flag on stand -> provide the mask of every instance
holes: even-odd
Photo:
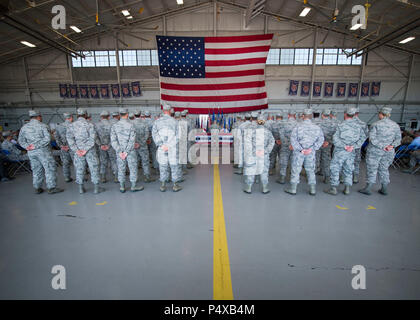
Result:
[[[268,108],[265,84],[265,63],[270,48],[273,35],[269,34],[259,35],[223,37],[186,37],[156,36],[158,49],[161,102],[171,105],[177,112],[187,108],[190,113],[205,114],[207,110],[219,108],[225,113],[244,112]]]

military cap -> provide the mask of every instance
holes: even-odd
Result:
[[[136,110],[134,113],[135,116],[140,116],[141,115],[141,111],[140,110]]]
[[[354,116],[356,114],[357,110],[355,107],[348,107],[346,110],[346,114],[351,115],[349,116]]]
[[[178,111],[175,112],[175,117],[180,117],[181,115],[182,114]]]
[[[109,116],[109,112],[105,110],[103,111],[101,111],[100,115],[101,117],[105,117]]]
[[[251,118],[251,113],[246,113],[245,116],[246,119]]]
[[[181,117],[182,115],[183,117],[187,115],[187,110],[183,110],[181,113]]]
[[[322,112],[323,115],[328,116],[331,114],[331,110],[329,109],[324,109]]]
[[[35,117],[40,116],[40,112],[37,110],[29,110],[29,116],[31,117]]]
[[[149,111],[145,111],[144,114],[146,117],[150,116],[150,112]]]
[[[115,111],[113,112],[112,113],[113,118],[114,117],[119,115],[120,114],[116,111]]]
[[[129,114],[129,118],[134,118],[135,117],[134,113],[130,112]]]
[[[306,109],[304,109],[303,114],[306,115],[312,115],[313,114],[313,110],[308,108]]]
[[[171,111],[171,107],[169,105],[165,104],[164,106],[163,104],[163,111]]]
[[[387,116],[391,115],[392,108],[388,107],[384,107],[380,110],[380,114],[381,112],[382,114]]]
[[[63,112],[63,116],[66,120],[67,119],[71,117],[71,114],[67,112],[65,112],[64,114]]]
[[[278,113],[277,111],[276,117],[278,118],[283,117],[283,114],[280,110]]]
[[[258,116],[258,112],[253,112],[252,111],[251,116],[253,119],[257,119],[259,115]]]
[[[258,116],[257,120],[260,121],[265,121],[265,118],[263,114],[262,114],[258,115]]]
[[[120,108],[119,110],[119,114],[127,114],[128,113],[128,109],[126,108]]]
[[[296,115],[296,110],[292,109],[291,108],[288,112],[288,115]]]
[[[247,115],[242,114],[241,116],[240,114],[240,118],[243,120],[245,120],[246,116]]]
[[[87,111],[85,109],[79,108],[77,110],[77,115],[79,116],[83,116],[87,115]]]

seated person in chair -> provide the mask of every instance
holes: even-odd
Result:
[[[12,132],[6,131],[2,133],[5,140],[4,140],[1,146],[3,150],[5,150],[9,153],[7,156],[8,159],[12,161],[22,161],[29,160],[28,157],[24,151],[20,150],[16,144],[12,142],[13,138]]]
[[[413,134],[415,135],[415,139],[408,145],[407,149],[410,154],[409,168],[404,170],[403,171],[403,172],[408,173],[413,173],[417,164],[420,160],[420,131],[417,131]]]

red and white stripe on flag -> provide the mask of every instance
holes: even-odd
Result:
[[[267,95],[265,84],[265,66],[267,57],[271,44],[273,34],[221,37],[204,37],[204,52],[205,74],[201,77],[189,77],[183,73],[184,77],[172,77],[160,70],[160,84],[161,104],[167,104],[171,106],[177,111],[188,109],[190,113],[199,114],[205,114],[222,111],[226,113],[246,112],[268,108]],[[162,56],[159,50],[159,62],[160,68],[172,66],[162,64]],[[179,46],[184,45],[183,38],[176,37]],[[176,66],[174,61],[172,67]]]

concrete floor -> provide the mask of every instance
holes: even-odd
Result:
[[[78,195],[76,184],[65,184],[60,180],[66,191],[56,195],[33,195],[30,175],[22,175],[13,181],[0,184],[0,299],[213,299],[213,167],[202,165],[188,172],[183,191],[160,193],[158,181],[147,185],[143,192],[119,194],[117,184],[106,183],[106,192],[94,196],[89,182],[87,195]],[[319,182],[317,197],[308,196],[306,184],[301,183],[297,197],[285,194],[282,186],[271,180],[271,194],[263,195],[256,189],[252,196],[241,192],[241,177],[232,174],[233,170],[230,165],[220,165],[220,172],[234,299],[420,299],[420,175],[412,176],[391,170],[390,196],[385,197],[376,193],[370,197],[355,192],[348,196],[340,195],[333,197],[321,192],[325,185]],[[351,267],[362,264],[367,270],[367,290],[353,290],[351,286]],[[51,286],[51,267],[62,264],[66,268],[67,290],[53,290]],[[367,210],[369,205],[377,209]]]

